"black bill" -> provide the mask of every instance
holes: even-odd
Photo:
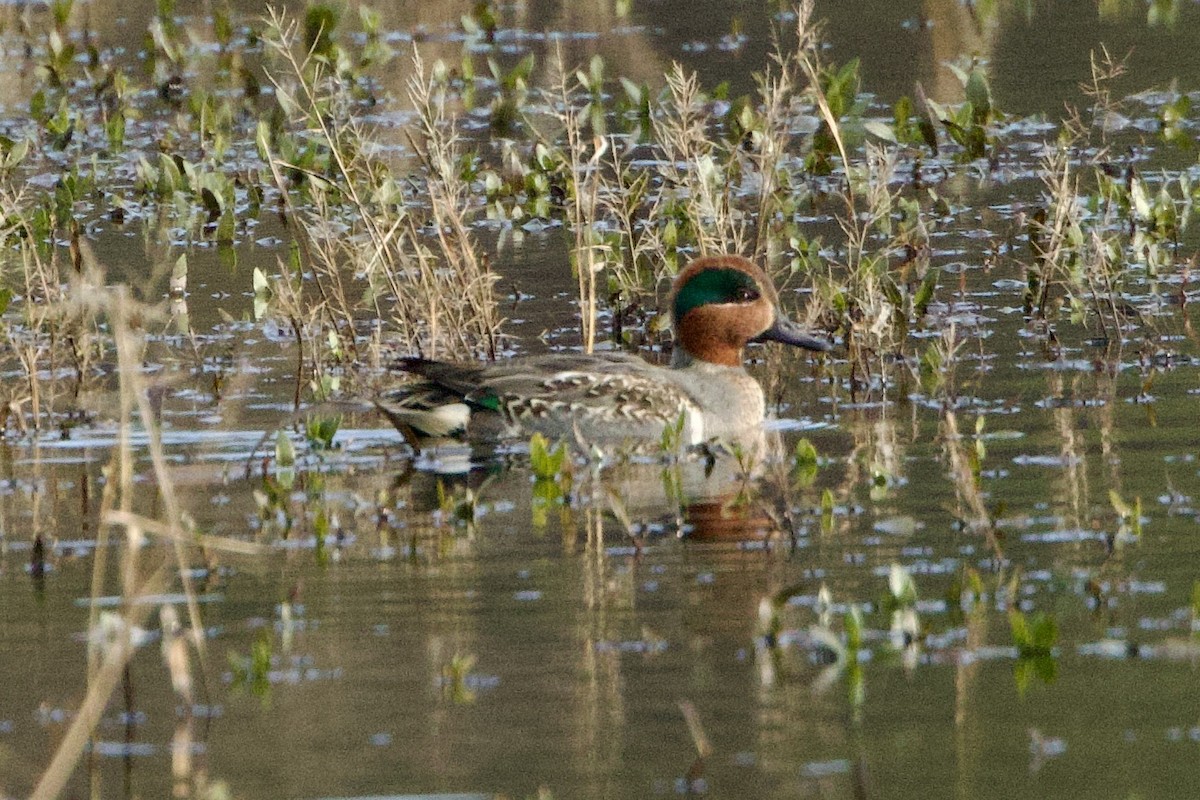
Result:
[[[816,336],[799,324],[782,315],[777,313],[774,323],[771,327],[758,336],[754,341],[773,341],[814,351],[828,351],[832,349],[832,343],[825,338]]]

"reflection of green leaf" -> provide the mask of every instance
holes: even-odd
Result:
[[[12,293],[10,289],[6,287],[0,287],[0,315],[6,312],[11,302]]]
[[[441,683],[443,691],[443,696],[457,704],[469,704],[475,700],[476,695],[470,686],[469,678],[476,661],[476,656],[469,654],[464,655],[456,653],[452,658],[449,663],[442,667]]]
[[[285,489],[290,489],[295,479],[295,453],[292,443],[284,431],[280,430],[277,435],[275,452],[276,472],[276,478],[279,484]]]
[[[1050,683],[1055,680],[1057,673],[1057,662],[1052,656],[1044,655],[1031,660],[1034,666],[1035,674],[1045,683]]]
[[[845,618],[846,645],[849,658],[856,662],[858,652],[862,644],[862,635],[864,626],[861,608],[856,604],[852,604]]]
[[[231,209],[227,209],[221,216],[218,222],[215,234],[216,241],[221,244],[229,244],[233,242],[235,238],[236,221]]]
[[[857,717],[865,700],[865,681],[862,666],[855,660],[849,664],[846,670],[846,676],[849,702]]]
[[[563,496],[563,490],[559,483],[551,478],[539,478],[535,480],[532,493],[531,507],[532,523],[535,528],[544,528],[548,521],[548,513],[551,508],[560,506]]]
[[[909,571],[900,564],[893,562],[889,571],[889,589],[893,600],[898,607],[910,607],[915,604],[918,596],[914,580]]]
[[[1021,657],[1014,663],[1014,680],[1019,694],[1024,695],[1032,678],[1035,676],[1045,684],[1053,683],[1057,676],[1057,662],[1050,654],[1035,656]]]
[[[1013,669],[1014,681],[1019,695],[1023,696],[1027,690],[1033,670],[1032,662],[1026,659],[1018,659],[1015,663]]]

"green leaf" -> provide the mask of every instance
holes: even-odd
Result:
[[[974,120],[981,124],[986,124],[991,118],[993,110],[990,88],[983,68],[977,65],[971,71],[965,85],[965,95],[972,107]]]
[[[861,648],[864,625],[861,607],[855,603],[851,605],[844,622],[847,641],[846,648],[849,653],[854,654]]]
[[[940,269],[930,269],[926,274],[913,298],[913,311],[919,319],[925,316],[930,302],[933,298],[940,275]]]
[[[895,128],[891,124],[876,120],[868,120],[863,123],[863,128],[869,133],[878,138],[891,143],[898,143],[898,139]]]
[[[908,570],[898,563],[892,563],[889,572],[889,587],[892,597],[899,606],[909,607],[915,604],[918,596],[914,580]]]
[[[793,451],[793,462],[795,466],[817,466],[819,457],[816,448],[807,438],[802,438],[796,445]]]
[[[283,430],[279,430],[276,439],[275,456],[276,466],[283,468],[288,468],[294,466],[295,462],[295,451],[290,439]]]
[[[1039,651],[1048,653],[1057,642],[1058,634],[1057,623],[1052,616],[1040,613],[1033,620],[1031,632],[1033,645]]]
[[[259,267],[255,267],[253,271],[252,281],[253,289],[255,294],[265,294],[269,293],[269,284],[266,275]]]
[[[207,187],[203,187],[200,192],[200,197],[202,204],[207,212],[211,221],[219,218],[222,211],[222,204],[220,199],[217,194]]]
[[[186,290],[188,275],[188,264],[187,253],[182,253],[173,266],[169,281],[169,287],[172,295],[177,296],[184,294]]]
[[[632,105],[640,105],[643,99],[643,95],[640,87],[627,78],[622,75],[619,80]]]
[[[566,454],[565,443],[559,442],[553,450],[550,449],[549,442],[541,433],[534,433],[530,441],[530,451],[531,467],[534,474],[539,480],[551,480],[561,473]]]
[[[220,244],[232,244],[235,239],[236,222],[232,210],[227,210],[221,217],[218,223],[216,231],[216,241]]]
[[[11,169],[19,165],[24,160],[29,150],[30,142],[27,138],[22,138],[12,144],[5,155],[3,165],[6,170]]]

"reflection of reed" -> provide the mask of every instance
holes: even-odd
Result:
[[[1060,499],[1060,525],[1068,529],[1082,530],[1088,513],[1090,493],[1088,484],[1086,446],[1082,441],[1077,419],[1080,410],[1075,407],[1082,375],[1072,374],[1071,390],[1067,392],[1063,373],[1050,369],[1048,379],[1048,398],[1063,398],[1051,412],[1058,437],[1061,470],[1060,491],[1055,493]]]
[[[988,720],[978,708],[978,687],[983,661],[975,658],[960,658],[954,670],[954,731],[956,770],[956,797],[965,800],[977,796],[977,788],[980,784],[980,772],[987,753],[986,741]],[[964,624],[967,633],[962,649],[962,653],[973,653],[986,644],[990,627],[987,603],[975,602],[966,613]]]
[[[167,589],[178,585],[184,596],[189,628],[170,626],[179,646],[163,650],[173,686],[186,708],[190,709],[192,675],[189,654],[193,649],[202,664],[205,656],[205,641],[190,564],[198,549],[204,554],[224,550],[261,555],[262,551],[248,543],[225,541],[196,532],[168,472],[159,422],[142,369],[146,342],[132,322],[148,319],[150,313],[121,289],[105,291],[81,286],[73,299],[85,313],[104,316],[111,321],[119,377],[120,427],[99,508],[100,522],[93,551],[93,576],[89,609],[87,672],[87,691],[31,796],[35,798],[59,797],[79,764],[118,685],[123,685],[130,718],[134,720],[130,665],[142,637],[147,619]],[[135,490],[135,455],[130,436],[135,423],[149,435],[148,455],[155,487],[154,510],[164,521],[134,513],[135,501],[141,505],[144,492]],[[120,545],[120,612],[102,610],[110,573],[107,556]],[[208,697],[204,669],[195,673],[201,696]],[[110,535],[115,529],[123,532],[121,539]],[[163,544],[151,546],[156,538]]]
[[[1049,370],[1047,398],[1055,406],[1052,413],[1059,444],[1060,488],[1054,494],[1059,500],[1057,525],[1063,530],[1090,531],[1097,525],[1091,483],[1086,431],[1098,431],[1101,459],[1100,467],[1107,470],[1108,491],[1120,495],[1122,483],[1119,458],[1115,448],[1115,407],[1119,401],[1116,384],[1116,370],[1108,365],[1086,373],[1064,373],[1060,370]],[[1080,536],[1076,547],[1079,551],[1092,549]],[[1102,488],[1101,495],[1108,495]]]
[[[631,607],[634,601],[633,569],[626,570],[624,577],[616,575],[608,557],[602,507],[593,504],[577,516],[584,528],[585,548],[580,560],[582,600],[575,627],[580,653],[579,671],[582,677],[575,690],[577,734],[574,738],[579,771],[598,787],[606,777],[619,770],[625,739],[625,695],[621,669],[622,649],[611,645],[622,640],[623,632],[613,609]]]
[[[958,428],[957,416],[954,411],[948,410],[942,416],[941,433],[944,456],[949,467],[957,502],[956,516],[961,520],[968,532],[983,536],[996,558],[1000,560],[1003,556],[995,531],[995,526],[985,502],[979,479],[978,451],[973,459]]]
[[[931,99],[940,102],[959,102],[963,96],[963,87],[955,75],[942,65],[960,60],[965,56],[988,59],[997,41],[999,32],[999,14],[993,9],[989,16],[980,8],[980,4],[965,4],[955,0],[924,0],[922,4],[923,16],[933,22],[928,29],[929,44],[928,59],[932,69],[933,81],[927,89]]]
[[[610,35],[615,29],[627,26],[629,22],[615,13],[615,2],[531,2],[518,5],[524,12],[516,24],[527,30],[560,32],[571,34],[579,32],[600,34],[599,38],[569,36],[563,37],[563,60],[567,66],[585,66],[593,54],[599,54],[609,66],[611,74],[624,76],[639,85],[645,83],[654,88],[662,85],[668,61],[660,56],[658,43],[645,33],[623,32],[619,35]],[[548,56],[541,59],[539,85],[553,85],[552,59]]]

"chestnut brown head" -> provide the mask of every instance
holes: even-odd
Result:
[[[751,341],[771,340],[818,351],[830,350],[830,344],[783,316],[778,309],[778,297],[770,278],[751,261],[735,254],[695,259],[675,278],[672,291],[672,308],[677,346],[683,349],[691,358],[728,366],[741,366],[744,346]]]

